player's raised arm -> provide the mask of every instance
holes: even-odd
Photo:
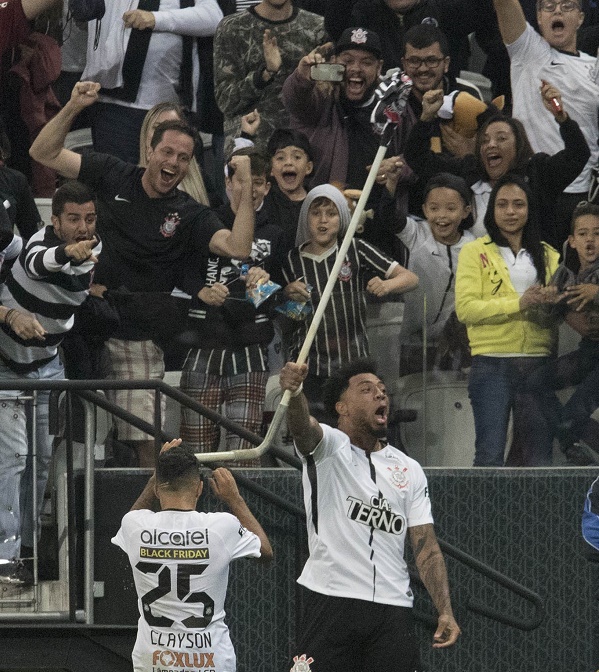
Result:
[[[307,364],[299,365],[288,361],[280,371],[280,384],[282,389],[291,391],[291,396],[287,412],[287,423],[294,440],[297,450],[303,455],[308,455],[314,450],[323,437],[323,431],[316,419],[310,416],[308,402],[302,391],[303,381],[307,374]]]
[[[67,134],[71,129],[74,120],[82,110],[93,104],[97,100],[100,84],[92,82],[77,82],[73,90],[70,99],[61,111],[45,125],[31,146],[29,153],[34,160],[56,171],[63,176],[75,180],[79,175],[81,164],[81,155],[64,147]]]
[[[244,527],[258,536],[261,541],[260,556],[260,561],[270,561],[273,557],[273,551],[269,540],[261,525],[252,513],[240,493],[233,476],[229,470],[221,467],[216,469],[213,473],[210,483],[211,488],[216,497],[227,504],[232,514],[236,516],[240,522]]]

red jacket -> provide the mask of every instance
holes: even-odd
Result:
[[[20,94],[20,104],[21,116],[28,129],[31,143],[35,139],[43,126],[58,113],[61,107],[50,85],[59,77],[61,69],[61,54],[59,45],[54,39],[42,33],[32,32],[22,44],[33,50],[32,58],[22,57],[9,71],[21,79]],[[32,163],[34,196],[51,197],[55,189],[56,176],[55,172],[33,161]]]

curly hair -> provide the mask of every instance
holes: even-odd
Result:
[[[364,373],[370,373],[377,376],[376,365],[373,360],[365,358],[360,358],[348,363],[336,371],[328,378],[323,387],[323,400],[325,411],[334,418],[340,417],[335,408],[343,393],[349,386],[350,379],[357,375]]]

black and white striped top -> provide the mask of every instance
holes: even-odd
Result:
[[[387,279],[398,264],[393,259],[362,239],[353,239],[341,268],[338,279],[311,348],[308,361],[309,373],[326,377],[349,361],[368,356],[368,341],[366,331],[366,285],[372,277],[377,276]],[[286,283],[299,279],[312,287],[311,295],[312,305],[315,312],[336,259],[337,246],[318,256],[303,251],[307,243],[290,251],[283,268]],[[296,361],[309,326],[309,321],[300,323],[292,335],[290,354],[291,361]]]
[[[87,298],[95,264],[89,261],[73,262],[65,253],[66,244],[57,237],[51,226],[46,226],[31,237],[0,288],[0,303],[8,308],[14,308],[34,315],[47,332],[45,340],[34,339],[22,340],[5,324],[0,325],[0,357],[8,367],[18,373],[27,373],[50,361],[57,353],[57,349],[63,338],[73,325],[75,309]],[[101,241],[93,248],[93,254],[97,256],[101,250]]]

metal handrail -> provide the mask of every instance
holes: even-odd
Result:
[[[108,380],[29,380],[18,380],[18,389],[29,390],[62,390],[71,391],[84,400],[98,406],[160,440],[173,439],[168,434],[119,407],[94,391],[98,389],[155,389],[205,415],[218,424],[239,434],[257,446],[263,439],[205,407],[178,390],[159,380],[112,381]],[[524,631],[533,630],[541,624],[544,613],[544,604],[541,596],[502,573],[445,541],[438,539],[441,551],[528,601],[535,607],[535,613],[531,618],[523,619],[507,615],[486,605],[481,601],[469,599],[465,607],[471,611]],[[236,475],[239,485],[286,511],[299,519],[305,517],[305,511],[245,477]],[[89,542],[86,546],[86,559],[93,558],[93,510],[93,464],[92,451],[86,450],[86,457],[86,514],[90,515],[86,522],[86,533]],[[93,580],[85,586],[86,621],[93,613]],[[434,620],[432,616],[415,610],[414,615],[420,620],[432,626]],[[86,445],[93,447],[93,436],[89,425],[86,421]],[[0,381],[0,390],[15,390],[15,381],[6,382]],[[297,469],[301,464],[300,460],[295,460]],[[418,577],[412,578],[420,583]],[[219,466],[211,462],[212,467]]]

